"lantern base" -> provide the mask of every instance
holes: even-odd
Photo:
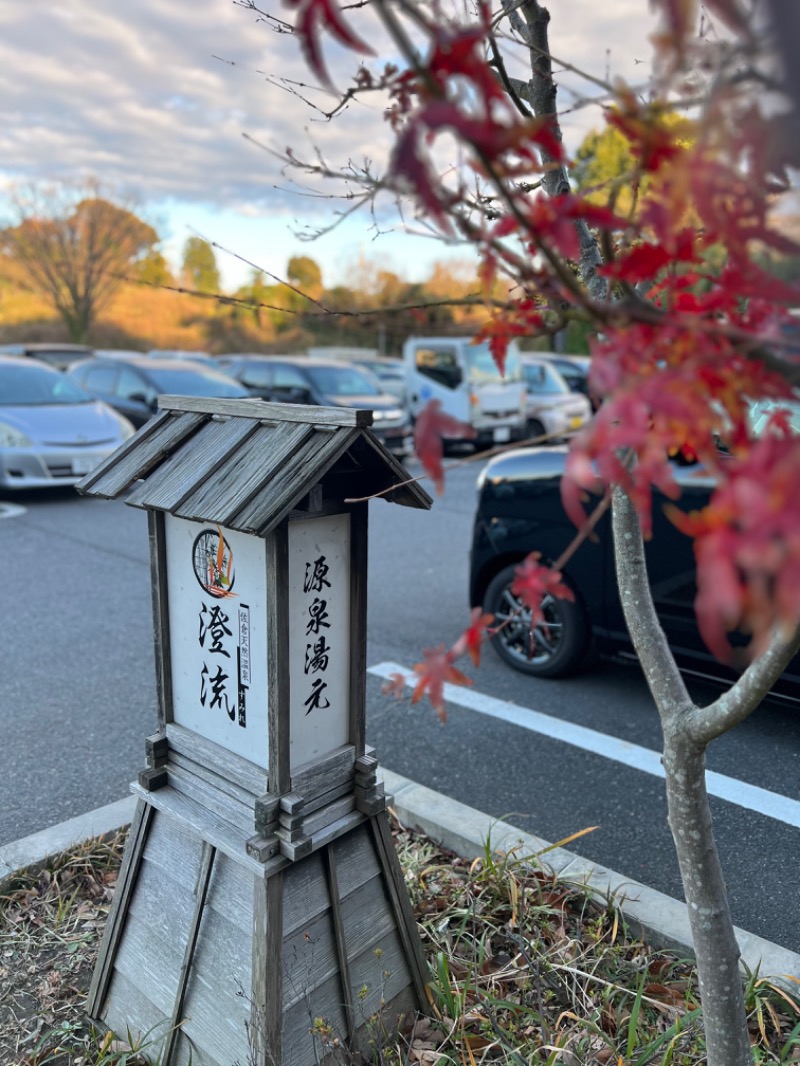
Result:
[[[354,811],[350,826],[315,843],[312,853],[293,862],[280,854],[260,864],[248,851],[215,846],[215,836],[173,811],[165,789],[139,798],[114,901],[86,1007],[91,1017],[119,1035],[146,1044],[146,1054],[166,1066],[230,1066],[235,1062],[257,1066],[315,1066],[343,1048],[365,1049],[388,1039],[407,1013],[426,1008],[426,966],[385,812],[369,816]]]

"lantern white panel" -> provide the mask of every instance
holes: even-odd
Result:
[[[289,570],[290,734],[290,764],[292,769],[323,756],[349,741],[350,661],[350,518],[348,513],[290,522],[288,533]]]
[[[266,553],[265,540],[209,523],[200,523],[165,515],[169,624],[174,722],[267,769],[268,760],[268,728]]]

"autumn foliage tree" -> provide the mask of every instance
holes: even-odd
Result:
[[[473,16],[446,15],[437,3],[384,0],[344,9],[334,0],[292,0],[294,27],[309,66],[323,86],[332,87],[322,44],[326,34],[363,58],[343,100],[381,93],[386,103],[388,151],[385,173],[347,166],[338,175],[366,205],[388,190],[414,204],[418,217],[444,237],[470,242],[478,252],[487,293],[500,276],[511,282],[511,299],[489,301],[482,331],[502,368],[508,341],[517,336],[552,336],[573,319],[589,323],[594,331],[590,385],[602,405],[590,426],[572,444],[562,490],[565,506],[580,531],[598,508],[612,507],[619,590],[629,630],[662,720],[669,817],[683,880],[700,976],[709,1066],[749,1066],[751,1060],[737,948],[704,785],[707,745],[753,711],[800,645],[800,442],[780,413],[756,436],[747,414],[754,400],[792,401],[800,367],[783,340],[800,290],[763,272],[755,250],[796,256],[800,248],[769,221],[774,200],[789,185],[788,168],[800,162],[796,117],[782,98],[775,59],[764,50],[768,29],[742,0],[705,0],[703,18],[719,27],[713,36],[698,38],[699,6],[694,0],[651,0],[659,16],[654,76],[648,88],[591,82],[603,95],[605,120],[630,161],[624,198],[574,192],[559,119],[547,10],[535,0],[479,2]],[[656,617],[647,580],[643,539],[651,535],[653,489],[677,498],[671,455],[690,448],[717,484],[702,512],[672,517],[694,541],[698,580],[697,612],[701,633],[716,656],[731,660],[730,631],[749,634],[749,662],[734,686],[707,708],[693,705]],[[454,647],[428,651],[417,671],[416,699],[426,692],[441,707],[444,681],[464,682],[455,662],[467,652],[477,661],[490,621],[478,612]],[[543,595],[572,595],[560,575],[532,556],[520,567],[514,587],[535,620]],[[432,408],[417,421],[419,449],[437,479],[440,475],[442,415]],[[335,182],[338,173],[317,157],[305,162],[292,152],[286,163]],[[530,78],[512,77],[507,55],[515,48],[530,60]],[[389,40],[391,55],[384,64],[372,55],[371,40]],[[285,30],[277,15],[261,13]]]
[[[189,287],[197,291],[207,293],[218,293],[222,284],[214,250],[210,243],[198,236],[190,236],[185,241],[182,253],[181,272],[182,278]]]
[[[27,284],[47,299],[62,317],[72,341],[80,343],[87,340],[98,315],[124,280],[126,273],[151,254],[159,239],[156,231],[136,215],[130,202],[113,200],[95,181],[78,184],[42,185],[14,192],[10,198],[9,223],[0,233],[0,249],[21,270]]]

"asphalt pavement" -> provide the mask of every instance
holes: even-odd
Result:
[[[0,845],[123,797],[143,761],[143,741],[156,722],[146,515],[123,504],[76,498],[70,494],[39,494],[21,501],[25,511],[0,519],[0,557],[4,562],[4,633],[0,663],[0,718],[9,755],[0,785]],[[381,677],[369,675],[368,732],[383,766],[546,839],[558,840],[590,825],[599,827],[580,841],[580,854],[673,897],[682,894],[666,819],[663,782],[651,772],[610,757],[612,742],[630,743],[656,761],[661,739],[659,721],[637,668],[599,662],[566,682],[540,681],[515,673],[489,652],[475,677],[474,692],[518,709],[523,717],[497,717],[453,699],[444,726],[426,703],[398,703],[383,694]],[[714,797],[712,806],[736,924],[795,951],[800,944],[795,874],[800,830],[786,817],[767,815],[740,802],[746,784],[787,800],[789,813],[800,800],[800,714],[772,701],[709,750],[709,769],[732,784],[734,800]],[[467,565],[477,466],[451,473],[446,493],[427,514],[377,501],[370,507],[369,632],[368,662],[372,669],[390,661],[408,669],[421,659],[423,647],[453,643],[468,619]],[[559,730],[568,725],[588,730],[589,744],[582,747],[559,738]],[[532,711],[543,716],[539,732],[525,727]],[[695,685],[696,699],[712,699],[717,691]]]

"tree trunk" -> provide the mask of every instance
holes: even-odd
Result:
[[[684,887],[699,979],[707,1046],[707,1066],[752,1066],[739,962],[740,954],[734,932],[725,883],[715,843],[705,781],[705,744],[692,739],[690,728],[695,707],[688,694],[658,620],[649,587],[642,534],[636,511],[626,494],[619,487],[613,492],[612,523],[618,586],[627,627],[658,710],[664,734],[663,766],[665,770],[669,820]]]
[[[707,1046],[708,1066],[753,1066],[739,965],[740,952],[735,937],[724,878],[713,834],[712,820],[705,780],[705,746],[698,746],[687,739],[679,721],[665,722],[665,741],[662,761],[665,769],[669,821],[682,877],[697,965]]]

